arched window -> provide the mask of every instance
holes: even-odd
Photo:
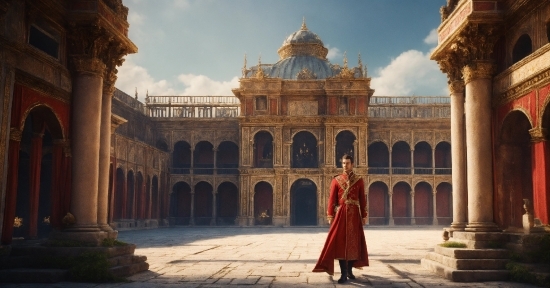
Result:
[[[307,131],[303,131],[298,133],[293,137],[292,154],[292,168],[317,168],[318,166],[317,145],[317,141],[313,134]]]
[[[254,135],[254,167],[261,168],[273,168],[273,139],[272,135],[268,132],[264,131],[260,131]]]
[[[519,37],[514,46],[512,54],[513,64],[521,60],[530,54],[531,54],[532,50],[532,43],[531,39],[528,34],[523,34],[523,35]]]
[[[341,131],[336,137],[336,142],[335,161],[336,167],[341,167],[341,159],[344,154],[347,154],[355,158],[354,151],[354,143],[356,139],[355,135],[349,131]]]

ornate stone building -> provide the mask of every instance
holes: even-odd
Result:
[[[232,90],[235,96],[146,96],[145,108],[134,109],[135,113],[146,114],[153,128],[156,139],[144,141],[170,153],[169,200],[168,218],[155,220],[158,224],[167,219],[172,225],[272,225],[277,226],[326,225],[326,201],[331,178],[340,171],[339,160],[344,153],[353,154],[356,172],[364,176],[370,212],[369,219],[371,225],[450,224],[452,212],[451,191],[450,126],[449,97],[373,97],[369,78],[360,58],[356,67],[349,67],[346,58],[342,66],[330,63],[326,58],[327,50],[318,36],[307,28],[304,23],[301,29],[289,36],[278,51],[280,59],[277,63],[243,67],[239,87]],[[138,192],[122,177],[116,177],[116,190],[112,199],[133,199]],[[114,226],[122,228],[132,215],[113,217]],[[111,204],[114,211],[140,206],[124,200],[123,204]],[[130,101],[123,105],[138,107],[141,103],[125,95]],[[118,129],[138,124],[129,121]],[[128,116],[138,120],[144,117]]]
[[[496,0],[490,1],[460,0],[450,1],[441,10],[442,22],[438,30],[438,45],[432,55],[448,78],[451,92],[451,110],[453,178],[453,222],[449,231],[453,240],[466,243],[476,258],[496,258],[475,249],[488,247],[493,241],[512,242],[508,247],[521,247],[522,239],[535,232],[548,231],[550,212],[550,173],[549,158],[550,152],[547,142],[547,130],[550,125],[550,115],[548,104],[550,100],[550,1],[528,1]],[[455,260],[448,256],[430,254],[423,262],[425,266],[445,274],[445,276],[457,281],[494,280],[508,277],[506,271],[479,271],[469,274],[448,266]],[[473,268],[469,263],[464,269],[504,269],[503,261],[496,260],[497,265]]]

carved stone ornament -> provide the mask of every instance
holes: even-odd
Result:
[[[535,127],[537,128],[530,129],[529,132],[531,136],[531,142],[538,143],[538,142],[542,142],[547,140],[547,129],[539,127]]]
[[[440,67],[440,69],[443,73],[447,74],[447,76],[449,83],[462,79],[462,68],[464,65],[464,59],[461,58],[457,51],[447,51],[441,56],[436,59]]]
[[[487,61],[475,61],[463,67],[464,83],[466,84],[474,80],[479,79],[491,79],[493,76],[495,70],[495,66],[493,62]]]
[[[80,57],[72,57],[72,61],[74,68],[74,70],[80,73],[97,75],[102,76],[104,75],[106,65],[98,58]]]
[[[448,83],[448,87],[452,95],[453,94],[463,94],[465,89],[465,86],[464,81],[460,80],[454,80],[456,81],[451,81]]]
[[[298,74],[296,75],[298,80],[302,80],[317,79],[317,75],[307,68],[303,68],[300,72],[296,73]]]
[[[495,27],[493,26],[478,24],[471,24],[465,28],[457,37],[457,41],[451,45],[452,51],[456,52],[460,58],[464,60],[467,65],[469,62],[483,60],[487,61],[491,60],[491,55],[493,51],[494,44],[497,38]]]
[[[22,131],[16,128],[12,127],[10,129],[10,140],[17,141],[21,141],[22,135]]]

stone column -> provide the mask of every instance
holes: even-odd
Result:
[[[194,212],[194,198],[195,194],[194,191],[191,191],[191,197],[190,206],[191,204],[190,213],[190,219],[189,224],[190,226],[194,226],[195,225]]]
[[[389,174],[391,175],[393,174],[392,161],[392,147],[389,147]]]
[[[474,61],[463,68],[466,94],[465,108],[466,128],[466,145],[468,169],[467,168],[468,206],[468,224],[465,230],[475,232],[497,231],[498,227],[493,220],[493,187],[491,123],[491,106],[493,63],[488,61]]]
[[[19,154],[22,131],[13,127],[10,130],[9,138],[8,159],[9,166],[8,164],[5,203],[1,240],[1,244],[6,245],[11,244],[12,240],[15,214],[16,212],[18,182],[19,160]]]
[[[435,164],[435,147],[432,147],[432,174],[435,174],[435,167],[436,169]]]
[[[411,203],[411,219],[410,224],[412,225],[416,225],[415,212],[415,194],[414,190],[412,190],[410,191]]]
[[[414,151],[416,150],[412,149],[410,150],[411,160],[411,173],[409,174],[415,174],[414,171],[415,173],[414,169],[415,165],[414,167]]]
[[[216,226],[217,224],[216,218],[217,216],[217,207],[216,198],[217,194],[216,191],[213,191],[212,194],[213,194],[212,211],[212,218],[210,224],[212,226]]]
[[[452,164],[452,183],[453,221],[450,227],[454,230],[464,230],[468,221],[467,220],[468,198],[465,154],[466,156],[465,138],[464,107],[464,81],[457,80],[450,83],[449,86],[451,102],[451,142]]]
[[[30,188],[29,207],[28,232],[31,239],[37,237],[38,218],[39,200],[40,192],[42,151],[43,133],[33,133],[31,142],[30,175]]]
[[[435,188],[432,193],[433,195],[433,220],[432,225],[440,225],[438,224],[437,211],[437,204],[436,199],[437,191]]]
[[[354,140],[353,145],[354,153],[353,158],[354,156],[354,162],[356,162],[359,166],[360,164],[359,159],[358,154],[359,156],[358,145],[358,141],[356,140]],[[337,162],[336,164],[338,164]]]
[[[533,211],[534,217],[539,219],[544,224],[549,225],[550,215],[550,196],[547,191],[550,191],[550,180],[547,176],[550,170],[550,163],[548,155],[549,148],[547,138],[547,130],[544,128],[537,127],[530,130],[532,145],[532,152],[533,182]]]
[[[114,231],[108,224],[109,186],[109,179],[111,143],[111,125],[112,127],[111,110],[112,98],[114,91],[114,86],[111,86],[106,79],[102,93],[101,104],[101,113],[99,159],[98,197],[98,202],[97,221],[101,230],[109,232],[109,238],[116,239],[118,233]],[[113,174],[116,173],[115,169],[112,170]]]
[[[189,171],[191,175],[194,174],[194,147],[191,147],[190,152],[191,152],[190,159],[190,167]]]
[[[213,148],[213,174],[216,175],[217,173],[217,154],[218,150],[219,149]]]
[[[393,226],[395,225],[393,217],[393,204],[392,199],[393,193],[389,193],[389,226]]]
[[[63,208],[62,193],[63,189],[62,185],[67,180],[62,176],[63,172],[62,168],[63,164],[63,147],[65,144],[64,140],[60,139],[56,139],[53,143],[52,156],[52,170],[51,199],[52,197],[51,210],[50,225],[55,229],[62,229],[62,224],[61,220],[64,215],[62,215]]]
[[[103,74],[106,66],[100,59],[84,56],[79,56],[72,59],[76,72],[73,78],[72,117],[72,158],[73,162],[72,169],[72,194],[70,212],[74,215],[75,223],[63,233],[75,232],[71,235],[66,234],[67,237],[83,241],[94,242],[98,244],[106,237],[106,233],[101,233],[97,222],[98,210],[99,160],[101,115],[102,103]]]

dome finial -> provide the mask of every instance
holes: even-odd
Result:
[[[359,51],[358,56],[358,67],[360,71],[361,77],[365,77],[364,71],[363,69],[363,65],[361,57],[361,53]]]
[[[244,65],[242,69],[242,78],[246,78],[247,70],[247,61],[246,52],[244,55]]]
[[[306,24],[305,20],[305,16],[303,16],[303,20],[301,28],[301,30],[308,30]]]
[[[343,67],[347,68],[348,67],[347,52],[348,51],[345,51],[343,57]]]

